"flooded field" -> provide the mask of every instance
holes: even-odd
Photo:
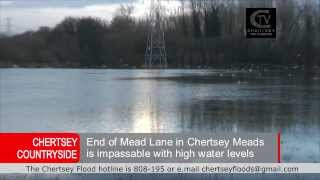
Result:
[[[320,79],[305,80],[303,74],[291,72],[245,72],[225,70],[108,70],[86,69],[0,69],[0,130],[5,132],[54,131],[99,132],[133,132],[154,133],[161,132],[165,133],[202,132],[210,133],[225,132],[241,133],[262,132],[276,132],[281,131],[283,144],[282,155],[283,162],[320,162]],[[128,179],[124,175],[115,179]],[[229,179],[234,176],[229,176],[222,179]],[[214,179],[221,179],[216,175]],[[247,175],[245,179],[250,179]],[[142,178],[146,176],[138,176]]]

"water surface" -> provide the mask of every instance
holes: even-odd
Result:
[[[208,133],[227,132],[282,132],[282,158],[284,162],[320,162],[320,80],[316,78],[306,81],[303,75],[297,72],[240,72],[224,70],[114,70],[80,69],[0,69],[0,130],[8,132],[53,131],[100,132],[141,132],[146,133],[153,132],[174,133],[187,132],[204,132]]]

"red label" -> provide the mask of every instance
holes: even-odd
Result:
[[[0,163],[76,163],[80,161],[80,138],[79,134],[71,133],[0,133]]]
[[[277,143],[278,153],[278,157],[277,160],[278,158],[278,163],[281,163],[281,135],[280,131],[277,135]]]

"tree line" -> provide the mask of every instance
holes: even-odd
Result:
[[[277,65],[286,67],[297,66],[310,70],[320,64],[320,2],[315,0],[297,1],[293,0],[180,0],[180,7],[166,16],[162,22],[166,38],[167,56],[169,67],[178,68],[207,68],[258,65]],[[147,17],[135,18],[131,15],[135,9],[129,5],[122,5],[109,23],[103,19],[92,17],[79,18],[75,17],[67,17],[53,28],[42,27],[35,31],[30,31],[9,37],[0,37],[0,66],[5,67],[15,65],[29,67],[106,67],[123,68],[142,67],[144,63],[144,56],[149,25]],[[245,10],[249,7],[277,7],[277,39],[246,39],[245,34]]]

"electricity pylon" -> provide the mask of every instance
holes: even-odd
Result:
[[[145,55],[145,67],[150,68],[166,68],[167,66],[167,58],[165,42],[165,37],[162,20],[161,7],[160,0],[151,0],[150,12],[149,21],[149,29],[147,43]]]

